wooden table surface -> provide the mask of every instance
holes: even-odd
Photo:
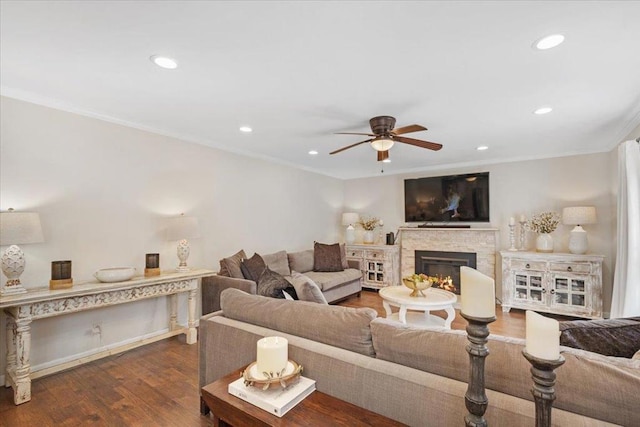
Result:
[[[357,426],[402,426],[403,424],[352,404],[338,399],[316,390],[288,412],[281,418],[267,412],[228,393],[228,385],[240,377],[241,370],[230,374],[202,388],[202,396],[211,411],[214,418],[214,425],[222,427],[230,425],[236,427],[273,426],[316,426],[323,425],[356,427]]]

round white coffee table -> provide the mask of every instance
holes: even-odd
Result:
[[[386,317],[393,319],[398,320],[404,324],[410,324],[414,326],[426,327],[443,327],[450,330],[452,322],[455,317],[455,311],[453,307],[457,300],[456,295],[452,293],[441,289],[431,288],[424,290],[425,297],[413,297],[409,296],[412,291],[408,288],[404,286],[391,286],[380,289],[379,294],[383,300],[383,306],[386,312]],[[448,318],[444,319],[430,314],[430,311],[435,311],[437,310],[445,310]],[[392,313],[390,306],[399,307],[399,313]],[[408,312],[407,314],[407,310],[417,310],[425,313]]]

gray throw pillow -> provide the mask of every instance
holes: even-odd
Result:
[[[285,297],[283,293],[286,290],[294,299],[298,299],[295,289],[283,276],[271,270],[268,267],[264,269],[257,282],[257,294],[268,297],[284,299]]]
[[[314,244],[314,267],[313,271],[320,272],[331,272],[342,271],[344,270],[343,266],[340,246],[338,243],[334,244],[324,244],[316,242]]]
[[[252,257],[242,261],[240,267],[243,274],[244,278],[252,281],[257,282],[265,269],[266,265],[262,257],[259,254],[255,253]]]
[[[244,278],[240,267],[242,260],[246,259],[246,255],[244,250],[240,250],[235,254],[230,257],[220,260],[220,275],[222,275],[234,278]]]
[[[302,301],[308,301],[327,305],[328,303],[319,287],[312,279],[305,275],[292,270],[291,279],[298,297]]]

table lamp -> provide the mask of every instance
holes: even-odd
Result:
[[[342,225],[347,226],[345,234],[345,240],[347,244],[353,244],[355,241],[355,230],[354,226],[359,220],[359,213],[342,213]]]
[[[574,254],[583,254],[587,252],[588,244],[586,231],[582,227],[581,225],[596,223],[596,211],[594,206],[584,206],[582,207],[568,207],[563,209],[562,216],[563,223],[567,225],[576,225],[570,233],[569,244],[569,251]]]
[[[191,269],[187,266],[187,262],[190,252],[189,244],[187,239],[198,238],[200,237],[198,219],[194,217],[189,217],[182,214],[178,217],[169,219],[167,230],[167,240],[172,241],[179,241],[177,248],[177,255],[180,261],[179,265],[176,269],[177,272],[186,272]]]
[[[5,286],[0,289],[0,296],[22,293],[27,291],[22,286],[19,278],[25,268],[25,260],[24,253],[16,244],[25,244],[40,243],[44,241],[40,220],[38,213],[30,212],[15,212],[12,208],[5,212],[0,212],[0,246],[11,245],[4,253],[1,258],[2,270],[7,279]]]

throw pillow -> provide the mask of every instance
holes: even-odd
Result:
[[[350,268],[347,260],[346,253],[346,248],[344,243],[342,244],[340,244],[341,260],[343,269],[347,269]]]
[[[259,254],[255,253],[252,257],[242,261],[240,267],[243,274],[244,278],[252,281],[257,282],[266,267],[266,265],[262,257]]]
[[[283,276],[271,270],[268,267],[264,269],[257,282],[257,294],[264,296],[283,299],[285,298],[282,291],[293,287]]]
[[[313,271],[322,272],[327,272],[344,271],[343,267],[340,246],[338,243],[329,245],[330,244],[322,244],[314,241],[314,267]]]
[[[229,277],[236,278],[244,278],[240,267],[242,260],[246,259],[246,255],[244,250],[240,250],[235,254],[230,257],[220,260],[220,264],[221,268],[220,271],[221,275],[225,275]]]
[[[298,297],[302,301],[309,301],[327,305],[328,303],[319,287],[312,279],[305,275],[295,271],[292,271],[291,279]]]

